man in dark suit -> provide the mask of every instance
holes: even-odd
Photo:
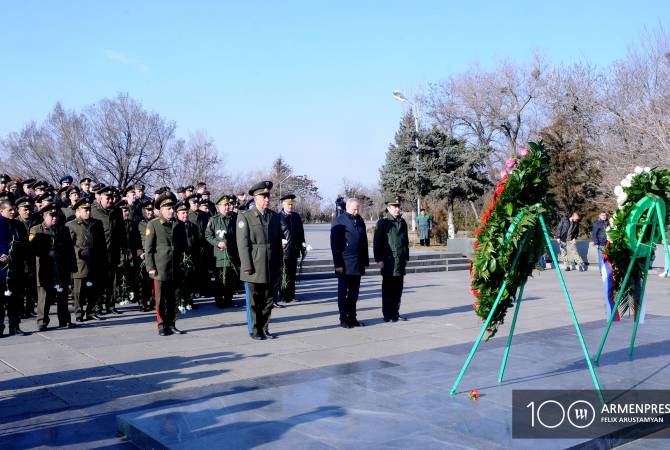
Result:
[[[358,297],[361,277],[365,272],[365,267],[369,265],[368,243],[365,224],[362,218],[358,213],[359,209],[359,202],[353,198],[346,201],[346,212],[336,217],[332,225],[330,239],[335,270],[338,280],[338,305],[340,316],[340,325],[344,328],[350,328],[365,325],[356,319],[356,304]]]

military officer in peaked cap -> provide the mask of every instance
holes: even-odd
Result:
[[[35,272],[35,257],[30,246],[25,249],[24,256],[24,285],[21,291],[22,305],[22,318],[29,318],[35,315],[35,310],[37,295]],[[15,203],[18,213],[16,220],[24,228],[26,237],[29,234],[30,230],[35,223],[33,222],[34,212],[34,203],[32,198],[28,196],[24,196],[17,199]]]
[[[281,197],[282,209],[279,214],[281,219],[283,239],[283,256],[282,275],[278,285],[278,301],[291,302],[295,299],[295,287],[298,259],[304,255],[306,250],[304,231],[303,223],[298,213],[294,212],[295,200],[296,196],[293,194],[288,194]]]
[[[81,322],[94,319],[105,320],[100,316],[101,304],[98,289],[102,284],[103,278],[106,273],[107,250],[102,222],[91,217],[91,200],[85,197],[76,201],[72,207],[75,213],[76,218],[66,223],[73,244],[77,263],[76,270],[72,275],[73,281],[73,295],[76,321]]]
[[[50,202],[39,211],[43,216],[43,222],[32,227],[29,236],[29,241],[36,258],[36,264],[38,300],[37,317],[38,331],[46,331],[49,321],[49,313],[51,305],[55,303],[57,308],[59,327],[75,327],[71,320],[67,302],[68,298],[68,286],[72,272],[76,271],[77,265],[74,249],[70,235],[66,228],[58,225],[60,207]]]
[[[377,221],[373,244],[374,258],[380,269],[383,278],[382,283],[382,308],[384,322],[403,320],[407,320],[400,317],[399,311],[403,287],[404,276],[406,272],[406,265],[409,258],[409,244],[407,224],[402,216],[401,205],[401,199],[398,195],[386,199],[387,210],[386,215]]]
[[[142,218],[136,225],[137,229],[136,238],[139,240],[136,246],[137,250],[138,266],[139,268],[137,280],[140,298],[140,309],[145,312],[151,311],[154,306],[153,293],[154,282],[149,276],[145,268],[146,263],[145,244],[144,242],[147,228],[149,221],[154,220],[154,203],[149,199],[146,198],[138,201],[141,207]]]
[[[92,203],[93,199],[93,196],[91,190],[92,179],[89,177],[83,177],[79,182],[79,186],[82,198],[85,197],[89,198]]]
[[[159,335],[164,336],[184,333],[175,327],[176,313],[175,283],[178,276],[179,255],[175,252],[174,232],[175,226],[174,210],[176,199],[172,192],[159,194],[154,206],[159,210],[159,216],[148,223],[144,237],[146,269],[150,277],[154,279],[154,287],[156,304],[158,331]]]
[[[105,313],[111,313],[122,314],[116,308],[114,302],[114,270],[119,264],[119,258],[120,252],[118,238],[124,234],[123,225],[119,219],[118,214],[114,212],[114,193],[115,189],[111,186],[105,186],[96,191],[97,203],[91,207],[91,216],[96,219],[102,221],[107,249],[106,255],[109,260],[105,266],[106,272],[102,279],[102,286],[99,287],[99,291],[103,297],[105,308]]]
[[[62,176],[59,180],[59,187],[61,188],[66,187],[64,188],[69,188],[71,185],[73,181],[73,177],[69,175],[64,175],[66,176]]]
[[[216,266],[214,295],[216,305],[221,308],[233,305],[233,298],[239,278],[240,264],[236,238],[237,213],[233,212],[233,204],[230,196],[224,194],[216,202],[218,213],[209,219],[205,233],[205,238],[213,248]]]
[[[249,191],[249,195],[253,196],[255,202],[254,206],[238,215],[236,239],[241,261],[240,277],[245,283],[247,306],[247,313],[250,336],[254,339],[261,340],[274,337],[269,331],[268,325],[270,318],[275,292],[276,281],[280,270],[282,255],[282,244],[281,221],[277,213],[269,209],[270,193],[273,185],[272,181],[262,181],[253,186]]]

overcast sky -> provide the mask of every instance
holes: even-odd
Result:
[[[664,1],[529,1],[301,1],[107,1],[25,1],[3,2],[0,17],[0,136],[19,129],[30,120],[42,121],[58,100],[68,109],[76,109],[125,91],[147,108],[177,122],[180,137],[201,128],[213,137],[231,172],[245,172],[266,166],[281,153],[296,172],[313,175],[326,198],[336,195],[344,177],[367,184],[376,183],[387,146],[392,139],[404,107],[390,96],[396,88],[410,96],[427,84],[464,70],[476,60],[488,67],[502,57],[524,62],[537,50],[555,64],[587,59],[603,66],[622,56],[645,28],[670,23],[670,2]]]

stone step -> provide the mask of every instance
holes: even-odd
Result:
[[[406,267],[406,274],[419,273],[442,272],[450,270],[447,265],[432,265],[428,266]],[[308,280],[334,278],[336,276],[331,266],[329,271],[324,271],[309,273],[302,272],[304,273],[298,279]],[[375,267],[371,267],[366,270],[365,276],[378,276],[382,274],[379,269]],[[469,266],[465,269],[450,269],[453,270],[466,270]]]
[[[455,259],[460,259],[467,258],[463,255],[458,253],[444,253],[436,252],[434,253],[428,254],[410,255],[410,261],[440,260]],[[306,259],[303,263],[303,267],[312,266],[327,265],[332,264],[332,259],[322,259]],[[372,259],[374,255],[370,255],[370,259]]]
[[[410,260],[407,265],[407,268],[438,265],[449,266],[467,265],[469,268],[470,261],[465,258],[443,260]],[[329,260],[328,263],[322,265],[302,266],[302,274],[322,272],[328,272],[333,270],[333,263]],[[371,266],[375,264],[371,260]]]

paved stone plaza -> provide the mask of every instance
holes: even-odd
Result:
[[[517,386],[591,388],[591,380],[579,355],[580,350],[554,270],[539,273],[527,284],[508,367],[507,381],[498,387],[496,377],[507,327],[493,341],[483,344],[455,399],[449,398],[449,390],[482,323],[473,313],[467,271],[414,274],[407,277],[401,310],[408,322],[384,323],[381,318],[380,277],[363,279],[358,311],[366,327],[349,330],[339,328],[335,280],[314,280],[299,284],[298,302],[273,311],[271,329],[280,339],[259,342],[248,339],[244,308],[218,310],[208,301],[199,302],[199,309],[179,316],[179,326],[189,333],[182,336],[158,337],[153,314],[126,310],[123,315],[74,330],[56,330],[0,340],[0,440],[3,449],[64,446],[71,448],[134,448],[117,430],[138,430],[148,437],[155,429],[143,417],[169,416],[159,434],[170,441],[154,443],[178,447],[176,437],[195,431],[202,441],[182,439],[182,446],[221,448],[354,448],[419,446],[429,448],[497,446],[533,448],[532,441],[505,441],[505,423],[481,436],[489,428],[476,411],[499,410]],[[668,337],[663,337],[670,323],[669,280],[653,276],[649,280],[648,322],[640,328],[638,358],[628,363],[621,355],[632,324],[629,318],[614,327],[598,371],[604,388],[668,387]],[[566,273],[566,278],[589,348],[594,351],[604,326],[604,310],[598,273]],[[317,226],[307,238],[324,252],[324,231]],[[465,390],[476,387],[484,394],[478,403],[465,399]],[[663,440],[646,440],[643,445],[662,449]],[[24,331],[35,331],[35,321],[26,321]],[[186,426],[174,417],[192,417]],[[214,435],[231,439],[212,444]]]

